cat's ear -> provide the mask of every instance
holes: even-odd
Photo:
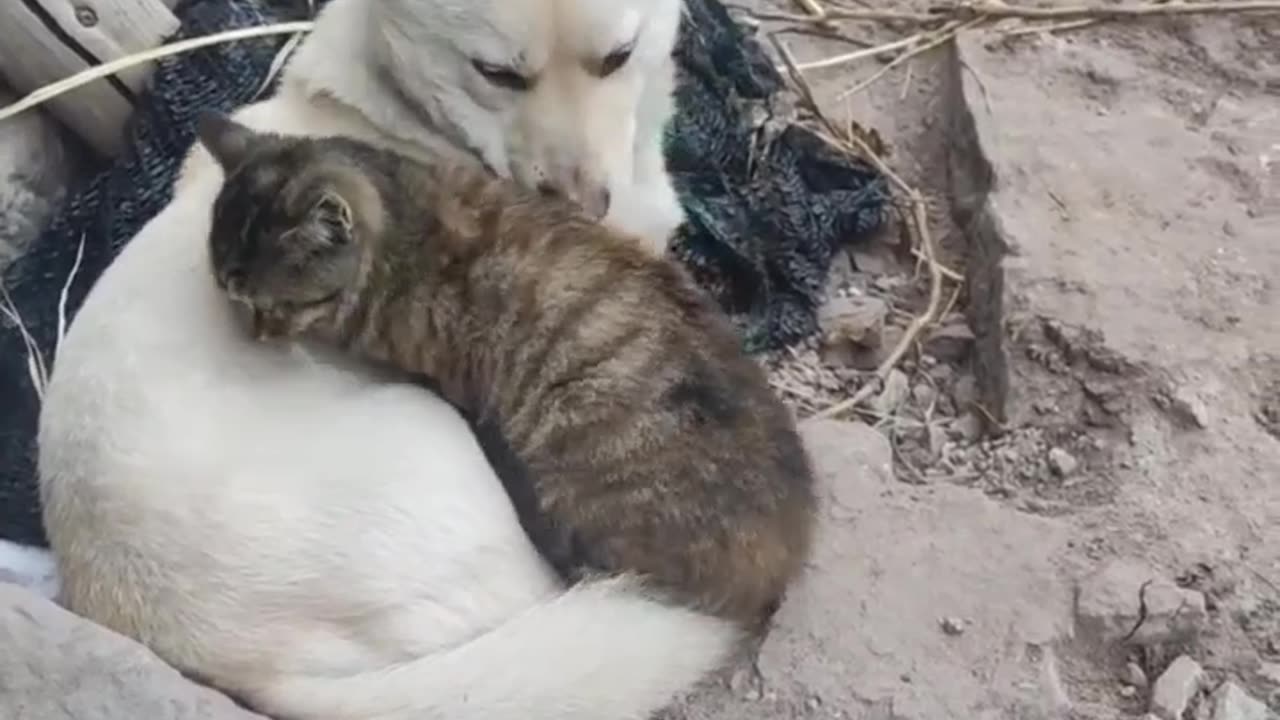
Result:
[[[319,197],[308,212],[303,229],[314,242],[331,245],[343,245],[352,242],[355,225],[352,208],[349,202],[334,190],[326,189],[320,193]]]
[[[221,112],[206,110],[199,114],[196,124],[197,138],[224,170],[228,172],[237,167],[257,140],[257,134],[252,130],[234,121],[227,115]]]

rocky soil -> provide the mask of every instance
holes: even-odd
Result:
[[[945,320],[876,391],[859,424],[817,423],[808,431],[830,492],[824,539],[809,579],[787,606],[777,638],[764,650],[761,687],[709,690],[684,711],[688,718],[1143,718],[1213,720],[1280,717],[1280,328],[1275,280],[1280,262],[1280,16],[1145,20],[1058,33],[1000,35],[1011,26],[964,34],[954,48],[917,58],[848,100],[839,95],[883,65],[873,60],[807,75],[830,118],[876,129],[890,147],[891,161],[929,200],[932,229],[948,265],[967,280]],[[773,359],[775,383],[803,416],[854,393],[923,304],[921,269],[891,231],[879,243],[851,250],[824,313],[824,338]],[[848,44],[790,35],[787,42],[802,62],[850,50]],[[902,35],[875,25],[847,25],[848,33],[869,43]],[[759,1],[752,8],[796,13],[792,4]],[[861,5],[900,9],[913,3],[866,2]]]
[[[852,720],[1258,720],[1280,718],[1280,311],[1275,278],[1280,277],[1280,16],[1149,19],[1051,34],[966,33],[955,45],[917,58],[845,101],[837,95],[883,66],[873,59],[807,74],[830,117],[876,129],[891,151],[889,161],[926,195],[943,262],[966,279],[945,317],[854,417],[802,424],[821,478],[824,505],[820,540],[808,575],[789,598],[754,672],[711,683],[667,714],[677,720],[844,718]],[[177,677],[136,646],[0,586],[0,647],[31,647],[35,665],[15,665],[13,652],[0,653],[0,694],[20,699],[19,718],[113,718],[136,717],[241,719],[245,713]],[[922,271],[896,229],[840,258],[819,339],[769,359],[775,385],[803,419],[859,390],[923,304]],[[802,62],[848,50],[850,43],[791,33],[785,39]],[[899,37],[905,28],[849,24],[848,34],[868,43]],[[93,712],[59,689],[74,675],[101,699]],[[752,0],[748,7],[797,13],[788,1]],[[920,3],[868,0],[862,5],[901,8]]]

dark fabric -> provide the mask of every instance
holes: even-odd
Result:
[[[816,310],[834,252],[878,228],[885,209],[886,183],[868,167],[831,151],[810,131],[779,120],[762,124],[783,84],[759,45],[734,24],[718,0],[687,0],[688,12],[676,54],[679,70],[676,117],[668,129],[667,155],[689,222],[681,228],[672,250],[739,321],[747,348],[753,351],[784,346],[813,332]],[[194,115],[205,107],[228,111],[255,99],[284,37],[218,45],[160,62],[128,128],[129,148],[118,158],[103,164],[73,192],[53,223],[5,273],[4,283],[50,366],[57,327],[57,301],[81,245],[84,253],[68,296],[67,313],[71,319],[90,287],[127,241],[171,198],[171,183],[194,137]],[[27,371],[27,354],[19,332],[7,326],[0,333],[0,538],[44,545],[36,493],[34,439],[39,405]],[[174,39],[301,17],[307,3],[296,0],[187,0],[175,8],[183,27]]]
[[[689,221],[680,229],[672,250],[739,321],[747,350],[776,349],[812,334],[832,258],[843,245],[868,236],[883,224],[888,194],[886,180],[865,163],[837,153],[809,129],[774,116],[784,82],[758,42],[746,36],[717,0],[687,0],[688,16],[676,54],[680,76],[676,94],[677,113],[668,129],[667,159]]]

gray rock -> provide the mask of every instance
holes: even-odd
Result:
[[[1122,674],[1121,678],[1126,684],[1141,689],[1145,689],[1149,682],[1147,675],[1137,663],[1129,661],[1126,665]]]
[[[874,348],[880,346],[886,318],[888,314],[888,304],[882,299],[865,296],[834,297],[819,310],[819,322],[822,329],[824,344],[848,343],[863,348]]]
[[[1210,702],[1212,707],[1212,720],[1274,720],[1277,716],[1269,713],[1268,707],[1260,701],[1252,697],[1238,685],[1229,681],[1222,684],[1211,696]]]
[[[1110,562],[1080,583],[1077,606],[1077,624],[1082,637],[1106,645],[1123,642],[1145,645],[1188,638],[1197,634],[1207,619],[1204,597],[1201,593],[1181,588],[1161,577],[1150,568],[1134,560],[1121,558]]]
[[[961,318],[956,321],[945,324],[930,333],[923,343],[923,351],[945,362],[955,362],[965,357],[972,347],[975,339],[973,332]]]
[[[1202,688],[1203,671],[1199,664],[1187,656],[1178,656],[1153,685],[1150,711],[1162,720],[1181,720],[1184,711],[1190,702]]]
[[[967,412],[952,422],[950,428],[953,434],[959,439],[970,442],[978,440],[982,435],[983,426],[981,418],[974,412]]]
[[[1061,478],[1068,478],[1074,475],[1079,467],[1079,463],[1077,459],[1067,451],[1062,448],[1055,447],[1049,451],[1048,456],[1049,465],[1057,476]]]
[[[223,695],[189,681],[141,645],[75,615],[17,586],[0,583],[0,690],[0,717],[10,720],[260,720],[264,717],[245,711]]]

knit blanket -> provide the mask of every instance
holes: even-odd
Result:
[[[757,41],[732,19],[719,0],[689,0],[675,55],[678,68],[675,117],[667,129],[666,156],[687,218],[670,249],[735,319],[748,350],[754,352],[786,346],[812,333],[830,265],[839,249],[876,231],[884,221],[888,192],[886,180],[864,162],[837,153],[807,128],[778,116],[785,83]],[[93,283],[136,232],[169,201],[179,164],[194,140],[194,117],[203,108],[231,111],[270,92],[269,70],[285,38],[268,38],[219,45],[160,61],[127,129],[127,149],[117,157],[100,161],[74,188],[48,228],[6,270],[3,281],[31,339],[51,369],[60,320],[71,321]],[[39,400],[32,378],[28,341],[7,322],[0,330],[0,539],[45,545],[36,488],[35,445]],[[182,24],[172,41],[230,29],[298,19],[306,4],[290,0],[184,0],[175,10]]]

